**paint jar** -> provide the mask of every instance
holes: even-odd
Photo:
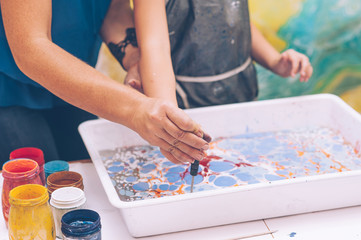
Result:
[[[45,163],[44,159],[44,155],[42,150],[38,148],[30,147],[23,147],[25,148],[20,148],[15,150],[10,153],[10,160],[14,159],[23,158],[31,159],[37,162],[39,166],[39,175],[42,181],[42,185],[45,186],[46,180],[45,182],[44,163]]]
[[[45,177],[45,183],[46,183],[48,176],[52,174],[53,173],[63,171],[69,171],[69,163],[65,161],[61,160],[55,160],[45,163],[44,167]]]
[[[86,199],[84,192],[81,189],[73,187],[66,187],[55,190],[52,194],[52,196],[50,201],[50,205],[52,209],[53,213],[56,231],[56,235],[58,238],[62,238],[61,227],[61,220],[63,215],[68,212],[77,209],[81,209],[85,207]]]
[[[50,206],[48,203],[49,196],[47,190],[44,186],[36,184],[27,184],[14,188],[10,193],[10,202],[11,206],[9,216],[9,239],[15,240],[32,239],[32,240],[55,239],[55,232],[53,216]]]
[[[78,210],[74,210],[67,213],[62,217],[61,224],[61,228],[64,240],[101,240],[101,226],[100,217],[98,213],[92,210],[86,209],[80,209]]]
[[[6,224],[7,224],[9,212],[10,205],[9,200],[9,194],[12,189],[18,186],[26,184],[43,184],[39,176],[39,168],[38,164],[34,160],[28,159],[16,159],[6,162],[3,166],[2,171],[2,175],[4,179],[3,183],[2,194],[2,206],[3,214]]]
[[[76,187],[81,189],[82,191],[84,188],[82,175],[76,172],[70,171],[60,171],[62,172],[57,172],[52,174],[48,176],[47,181],[47,187],[50,195],[51,193],[57,189],[64,187]]]

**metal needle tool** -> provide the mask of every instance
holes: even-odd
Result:
[[[194,182],[194,177],[197,176],[198,172],[199,164],[199,162],[200,161],[196,160],[191,164],[191,168],[190,173],[192,177],[191,185],[191,189],[190,191],[192,194],[193,190]]]

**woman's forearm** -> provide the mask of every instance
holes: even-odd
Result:
[[[129,119],[135,108],[146,97],[141,94],[109,78],[98,71],[65,51],[47,39],[38,39],[30,43],[24,44],[23,49],[26,54],[17,57],[17,63],[20,68],[27,76],[36,81],[51,92],[69,103],[99,116],[125,125],[131,128],[131,123]],[[36,58],[36,64],[33,63]]]

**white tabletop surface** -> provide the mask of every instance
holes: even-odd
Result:
[[[146,240],[153,240],[157,239],[162,240],[168,239],[177,240],[190,240],[194,239],[215,240],[247,239],[254,240],[270,240],[274,239],[279,240],[338,240],[361,240],[361,206],[319,212],[255,221],[194,230],[180,232],[140,238],[134,238],[129,234],[120,214],[119,210],[112,206],[109,202],[94,167],[92,163],[71,163],[70,170],[78,172],[83,175],[88,208],[95,210],[101,215],[102,229],[102,239],[107,240],[127,240],[131,239]],[[0,240],[8,239],[7,230],[5,226],[0,208]],[[0,185],[2,191],[2,177],[0,177]]]

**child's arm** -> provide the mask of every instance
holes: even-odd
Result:
[[[175,78],[172,65],[170,50],[170,46],[165,6],[164,0],[134,0],[134,9],[135,23],[137,35],[137,39],[140,53],[139,68],[141,81],[144,92],[147,96],[169,100],[177,106],[175,90]]]
[[[302,54],[291,49],[285,51],[281,54],[265,39],[261,33],[256,27],[255,25],[251,24],[252,48],[252,55],[253,59],[264,67],[269,69],[275,73],[283,77],[287,77],[291,76],[294,77],[298,73],[300,73],[300,81],[308,81],[312,74],[313,69],[309,61],[308,57]]]

